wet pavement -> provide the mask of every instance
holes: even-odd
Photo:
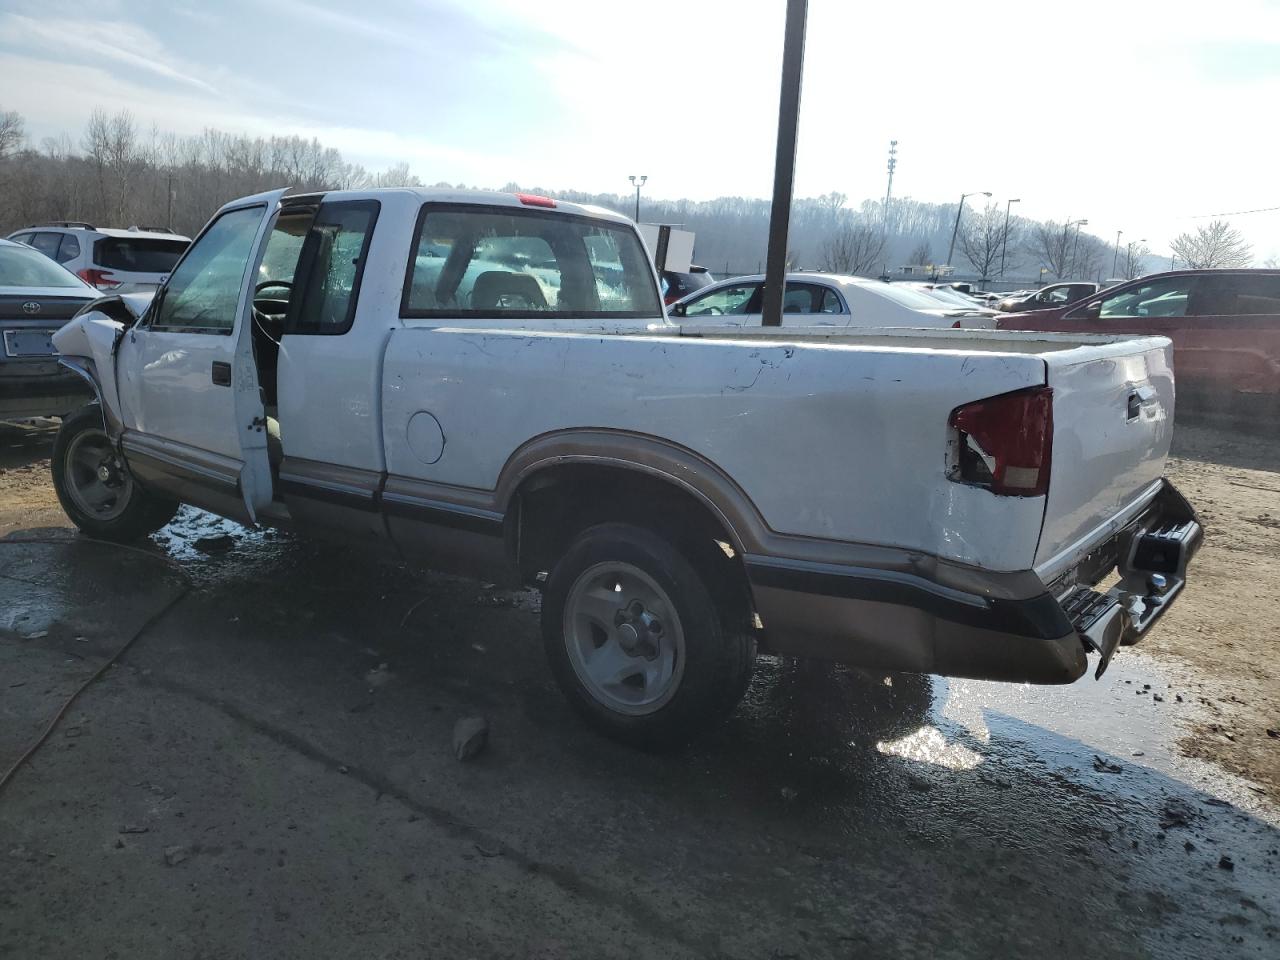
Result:
[[[1280,813],[1249,785],[1181,755],[1174,745],[1198,716],[1175,676],[1139,648],[1121,651],[1105,678],[1056,689],[866,673],[827,665],[763,659],[744,705],[724,727],[680,755],[648,756],[613,745],[584,729],[557,692],[539,647],[536,596],[364,561],[345,550],[242,529],[188,509],[141,552],[86,542],[63,530],[23,530],[0,542],[0,769],[7,766],[77,684],[167,603],[125,656],[78,701],[47,744],[0,795],[0,957],[839,956],[1280,957]],[[454,759],[449,736],[458,717],[485,714],[492,726],[489,750],[468,764]]]

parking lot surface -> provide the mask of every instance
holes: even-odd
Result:
[[[1147,642],[1119,653],[1105,678],[1055,689],[869,673],[823,664],[763,659],[745,703],[724,727],[683,753],[653,756],[618,747],[583,728],[557,692],[539,647],[536,594],[366,562],[340,547],[310,544],[273,531],[246,531],[189,509],[139,551],[85,541],[66,527],[47,480],[49,428],[0,428],[0,773],[34,740],[69,694],[132,637],[136,642],[82,697],[0,795],[0,957],[826,957],[881,956],[1276,957],[1280,952],[1280,741],[1276,658],[1280,468],[1275,448],[1215,429],[1181,429],[1171,475],[1204,513],[1209,536],[1187,593]],[[457,719],[482,715],[491,723],[489,749],[467,763],[455,759],[450,738]]]

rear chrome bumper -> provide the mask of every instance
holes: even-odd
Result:
[[[745,558],[765,647],[775,653],[837,660],[869,667],[1003,681],[1060,684],[1075,681],[1087,671],[1089,651],[1100,652],[1099,677],[1120,644],[1136,642],[1159,619],[1185,585],[1187,564],[1204,536],[1190,506],[1167,481],[1143,512],[1094,548],[1085,559],[1047,586],[1031,573],[990,574],[990,590],[960,590],[917,572],[854,567],[754,556]],[[1095,593],[1093,586],[1115,571],[1121,581],[1107,593]],[[1009,581],[1035,584],[1025,597],[1010,596]]]

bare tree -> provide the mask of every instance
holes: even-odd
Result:
[[[974,212],[963,226],[958,241],[962,254],[979,274],[984,283],[995,273],[1006,245],[1005,214],[994,206],[988,204],[981,213]]]
[[[1029,233],[1026,243],[1026,249],[1032,257],[1045,267],[1054,279],[1062,279],[1066,276],[1070,264],[1072,245],[1070,232],[1068,228],[1051,220],[1035,224]]]
[[[1122,269],[1122,277],[1127,280],[1136,279],[1144,274],[1143,260],[1151,253],[1149,247],[1141,243],[1134,243],[1127,247]]]
[[[1204,269],[1247,266],[1252,260],[1252,249],[1240,232],[1224,220],[1214,220],[1206,226],[1198,227],[1194,234],[1184,233],[1175,238],[1170,246],[1174,255],[1191,269]]]
[[[820,252],[820,264],[823,270],[833,273],[849,275],[865,275],[879,260],[884,248],[884,234],[882,230],[868,222],[849,219],[823,242]]]
[[[25,127],[22,115],[16,111],[0,111],[0,161],[18,152],[25,140]]]
[[[917,240],[908,257],[908,262],[913,265],[932,265],[932,249],[930,241],[923,237]]]

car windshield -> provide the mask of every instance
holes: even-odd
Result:
[[[948,306],[937,298],[902,284],[869,282],[856,284],[845,288],[847,294],[851,291],[862,291],[872,295],[882,297],[914,310],[936,311],[941,307]]]
[[[41,253],[26,247],[8,244],[0,246],[0,288],[63,288],[81,290],[91,289],[77,277]]]

